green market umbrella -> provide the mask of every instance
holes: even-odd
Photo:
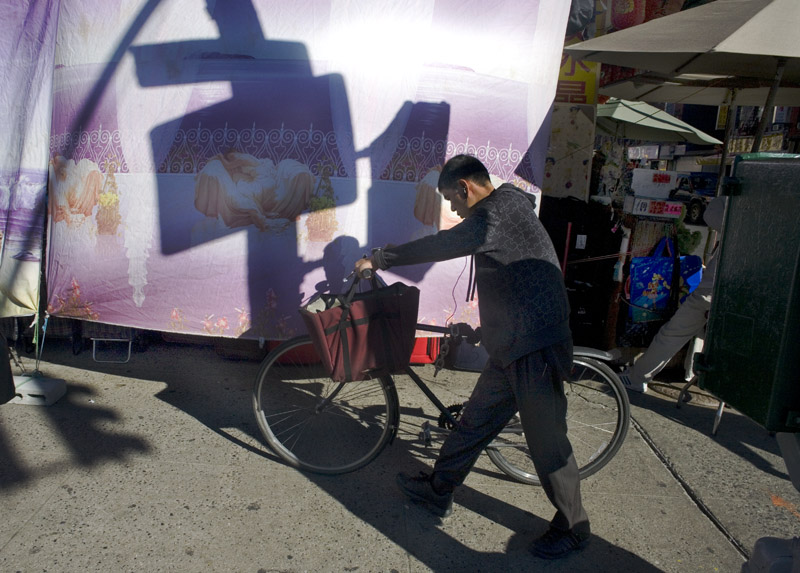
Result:
[[[610,135],[620,138],[641,140],[653,142],[683,142],[704,145],[722,145],[722,141],[697,129],[662,110],[643,102],[622,100],[611,98],[608,102],[597,106],[597,129],[598,133]]]

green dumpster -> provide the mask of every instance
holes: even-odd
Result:
[[[750,154],[737,157],[732,178],[723,191],[728,197],[721,241],[717,274],[703,353],[697,357],[696,366],[700,386],[771,431],[800,432],[800,260],[800,156],[784,154]]]

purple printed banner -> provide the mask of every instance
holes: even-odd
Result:
[[[59,4],[58,0],[0,0],[0,12],[3,22],[0,32],[0,97],[3,106],[0,113],[0,245],[0,317],[33,315],[38,308],[41,264],[46,214],[46,192],[51,92],[57,16]]]
[[[229,337],[283,339],[303,331],[297,308],[320,289],[341,290],[355,260],[372,247],[419,238],[458,223],[435,188],[440,167],[450,157],[461,152],[479,156],[496,179],[510,181],[535,192],[542,180],[549,129],[547,117],[554,96],[568,8],[563,0],[503,0],[490,4],[449,0],[298,0],[288,11],[283,0],[93,0],[62,0],[52,87],[53,106],[50,145],[48,308],[52,314],[140,328]],[[383,278],[418,285],[422,291],[420,319],[436,325],[452,320],[477,321],[476,302],[463,303],[467,288],[466,259],[394,269]]]

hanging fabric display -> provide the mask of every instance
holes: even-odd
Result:
[[[466,152],[484,161],[493,176],[537,194],[544,174],[552,108],[570,5],[562,0],[501,0],[490,5],[443,0],[335,0],[301,1],[288,10],[284,0],[0,0],[6,18],[2,31],[3,65],[20,73],[0,87],[4,101],[20,101],[18,112],[3,121],[28,117],[35,104],[45,119],[28,140],[42,156],[26,181],[38,184],[36,201],[18,201],[6,211],[28,216],[27,229],[38,227],[39,242],[19,243],[17,233],[8,231],[0,271],[37,263],[47,220],[46,305],[51,316],[191,335],[281,340],[305,331],[296,309],[322,289],[338,293],[355,260],[372,247],[419,238],[458,224],[435,187],[440,167],[452,156]],[[477,305],[452,300],[452,290],[465,291],[464,258],[430,265],[393,269],[384,278],[420,288],[420,319],[425,323],[477,322]],[[492,51],[463,49],[462,36],[480,37]],[[26,287],[26,295],[6,298],[35,309],[36,292]],[[18,159],[0,175],[19,188]],[[42,50],[14,48],[35,38]],[[13,202],[3,190],[0,209]],[[49,216],[44,209],[45,181],[49,198]],[[23,29],[36,19],[38,32]]]

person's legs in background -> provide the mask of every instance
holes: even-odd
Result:
[[[704,346],[705,327],[704,332],[696,335],[689,344],[684,362],[684,378],[688,383],[694,376],[694,356],[698,353],[702,353]]]
[[[678,351],[693,337],[703,335],[707,319],[707,315],[711,305],[711,291],[707,289],[696,289],[683,303],[669,321],[662,326],[647,349],[635,362],[632,366],[621,373],[620,378],[628,389],[639,392],[646,392],[648,384],[667,364]]]
[[[10,355],[5,336],[0,332],[0,405],[8,402],[14,398],[16,394],[14,379],[12,374],[10,362]]]

